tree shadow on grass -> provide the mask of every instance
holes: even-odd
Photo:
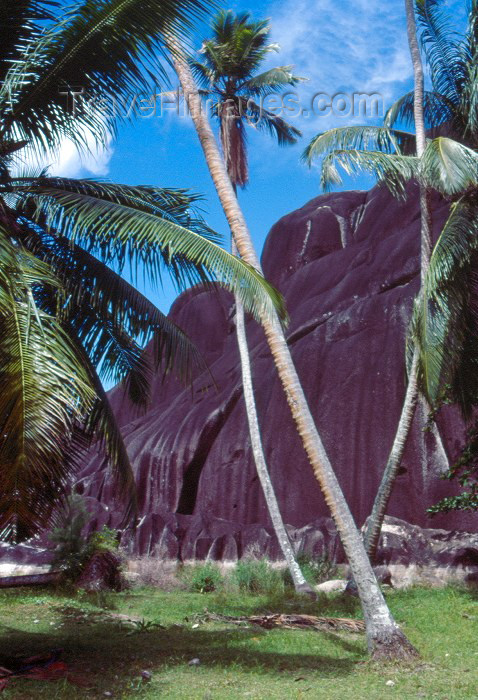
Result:
[[[253,648],[258,642],[267,641],[267,635],[275,635],[276,631],[266,632],[260,628],[235,627],[231,629],[214,623],[207,623],[194,630],[190,625],[176,625],[143,631],[108,621],[85,620],[80,623],[64,615],[63,625],[49,633],[24,632],[10,627],[0,627],[0,648],[7,651],[9,657],[41,653],[54,649],[63,649],[63,657],[73,675],[83,679],[89,688],[99,692],[112,689],[125,690],[131,686],[132,679],[139,678],[143,668],[157,673],[173,667],[188,668],[189,660],[199,657],[203,668],[235,669],[275,674],[297,674],[303,672],[320,672],[321,677],[341,678],[353,672],[356,662],[364,658],[365,650],[363,637],[349,640],[329,632],[305,631],[299,634],[311,636],[310,644],[317,648],[323,640],[323,653],[305,654],[294,651],[293,630],[283,631],[280,643],[284,651]]]

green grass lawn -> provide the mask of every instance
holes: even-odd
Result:
[[[400,699],[417,698],[451,700],[478,698],[478,594],[453,588],[435,590],[417,589],[388,593],[388,600],[395,616],[422,655],[421,661],[412,667],[377,667],[367,662],[365,640],[362,636],[343,633],[247,628],[215,623],[200,624],[194,617],[205,610],[235,615],[263,612],[302,612],[320,615],[360,617],[360,610],[353,599],[337,596],[314,603],[283,595],[277,598],[229,593],[192,594],[181,591],[169,593],[151,589],[138,589],[105,597],[83,594],[72,598],[64,594],[20,589],[0,593],[0,655],[31,654],[61,647],[73,677],[84,684],[80,687],[61,681],[14,680],[1,695],[6,700],[36,698],[74,700],[78,698],[205,699],[256,698],[347,700]],[[132,627],[110,614],[136,616],[141,621]],[[149,683],[141,680],[143,669],[153,674]],[[192,658],[200,658],[200,666],[189,666]],[[155,621],[163,626],[147,625]]]

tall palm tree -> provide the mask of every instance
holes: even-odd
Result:
[[[372,561],[375,557],[383,522],[396,478],[398,474],[418,402],[424,413],[426,408],[423,402],[419,402],[418,376],[419,350],[417,344],[414,349],[405,398],[395,438],[373,506],[364,537],[364,541],[367,552]],[[424,69],[417,34],[414,0],[405,0],[407,23],[407,33],[414,74],[414,93],[413,100],[416,143],[416,152],[418,159],[423,156],[426,146],[426,133],[424,115]],[[428,189],[420,183],[421,241],[420,280],[423,287],[430,260],[432,233],[432,215]]]
[[[67,9],[47,1],[7,0],[2,5],[0,72],[0,355],[2,370],[0,381],[0,538],[23,540],[46,524],[74,469],[77,439],[101,435],[121,493],[128,495],[133,507],[134,480],[126,451],[99,377],[125,381],[130,398],[137,403],[148,401],[148,380],[152,369],[141,349],[141,343],[154,338],[154,360],[165,371],[175,369],[187,379],[198,356],[187,337],[119,274],[135,276],[140,270],[156,284],[163,267],[171,273],[178,286],[211,278],[231,288],[254,315],[284,313],[280,296],[251,268],[219,247],[216,235],[194,213],[194,197],[185,191],[60,178],[29,172],[23,161],[25,152],[46,153],[68,137],[80,146],[90,132],[99,144],[115,126],[114,115],[99,115],[90,110],[72,112],[57,88],[82,84],[92,97],[107,89],[122,98],[145,86],[145,61],[161,72],[162,62],[155,58],[165,30],[175,23],[179,31],[186,29],[203,6],[194,0],[146,3],[130,0],[80,1]]]
[[[421,41],[431,72],[433,91],[416,90],[422,82],[421,58],[417,41],[412,50],[416,78],[414,91],[400,98],[388,111],[382,127],[347,127],[320,134],[311,141],[304,155],[309,164],[315,158],[322,158],[322,185],[340,181],[337,164],[343,165],[350,174],[364,168],[381,179],[385,178],[394,193],[403,194],[403,182],[414,177],[421,179],[422,238],[421,301],[415,309],[413,327],[417,336],[409,372],[409,382],[397,432],[367,527],[365,538],[369,555],[374,555],[386,509],[411,426],[418,398],[418,387],[422,386],[426,398],[434,406],[447,383],[454,386],[448,397],[460,402],[466,415],[476,395],[472,358],[463,356],[464,328],[470,324],[472,314],[469,299],[472,248],[469,235],[466,243],[462,240],[459,261],[457,248],[450,249],[452,237],[464,223],[464,214],[473,216],[465,191],[474,168],[471,152],[461,147],[460,143],[476,150],[478,143],[478,123],[475,108],[478,11],[478,2],[471,3],[467,34],[461,39],[452,28],[443,9],[441,0],[416,0],[415,6],[421,31]],[[426,196],[427,186],[455,198],[461,190],[465,198],[458,203],[458,212],[453,210],[430,261],[431,215]],[[402,125],[415,127],[416,135],[395,128]],[[456,275],[457,264],[467,269],[467,275]],[[420,163],[407,155],[414,151],[415,144]],[[436,139],[426,147],[425,134]],[[462,183],[455,181],[460,168]],[[408,18],[414,8],[407,6]],[[455,332],[450,331],[456,321]]]
[[[278,318],[268,319],[263,317],[261,321],[295,422],[314,472],[335,522],[357,585],[365,619],[370,653],[376,658],[407,658],[417,653],[395,622],[384,599],[367,556],[360,536],[322,443],[309,408]],[[190,67],[177,39],[171,38],[170,43],[174,64],[197,131],[204,155],[238,250],[242,258],[260,271],[260,265],[246,223],[206,114],[202,108],[201,99]]]
[[[281,145],[294,144],[301,133],[281,118],[266,110],[253,99],[279,93],[287,86],[294,86],[303,79],[292,74],[290,66],[281,66],[261,73],[257,71],[269,54],[278,50],[278,45],[268,43],[270,30],[268,21],[253,21],[248,13],[236,15],[230,10],[221,12],[211,21],[212,37],[204,42],[201,49],[202,61],[190,61],[191,67],[202,90],[203,96],[212,100],[210,107],[212,116],[218,119],[221,144],[228,174],[237,195],[237,187],[244,188],[249,180],[245,126],[253,119],[257,128],[265,129],[275,136]],[[241,301],[235,296],[236,330],[240,356],[244,397],[253,457],[274,530],[291,575],[296,591],[314,595],[313,590],[306,581],[296,560],[288,534],[283,522],[265,458],[254,394],[250,358],[247,342],[244,313]],[[232,238],[232,253],[237,252]]]

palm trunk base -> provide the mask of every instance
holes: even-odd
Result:
[[[371,656],[373,661],[385,662],[394,661],[392,662],[401,661],[405,662],[419,658],[419,653],[398,627],[392,629],[388,627],[383,628],[368,634],[368,643]]]

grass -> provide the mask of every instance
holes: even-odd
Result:
[[[478,601],[473,592],[454,588],[434,590],[418,588],[387,594],[390,606],[406,633],[422,654],[421,662],[412,667],[389,666],[380,668],[368,662],[364,637],[348,634],[236,627],[215,623],[201,624],[197,617],[206,607],[211,611],[235,615],[269,611],[300,612],[322,615],[361,617],[356,602],[344,596],[324,597],[316,603],[299,600],[290,593],[272,597],[227,591],[207,594],[140,589],[104,596],[82,594],[75,596],[22,589],[0,592],[1,651],[10,655],[29,654],[63,647],[65,661],[81,687],[62,681],[48,682],[15,679],[3,693],[4,700],[103,698],[110,692],[112,698],[226,700],[236,698],[337,700],[352,697],[356,700],[409,699],[413,698],[458,700],[478,697]],[[116,617],[120,613],[137,617],[136,625],[126,625]],[[153,674],[149,682],[141,679],[143,669]],[[199,658],[200,666],[189,666],[189,660]]]

